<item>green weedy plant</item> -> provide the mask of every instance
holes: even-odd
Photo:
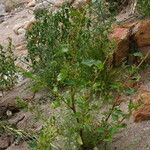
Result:
[[[2,91],[10,89],[15,83],[16,81],[16,68],[14,63],[15,61],[15,59],[12,51],[13,47],[11,40],[12,39],[9,39],[9,43],[7,48],[5,48],[0,45],[0,65],[1,63],[0,68],[0,90]]]
[[[150,16],[150,1],[148,0],[138,0],[138,8],[140,13],[145,17],[149,18]]]
[[[88,150],[107,149],[107,144],[112,141],[113,135],[121,128],[125,128],[124,119],[128,118],[131,113],[132,108],[129,106],[129,113],[124,113],[117,104],[117,101],[119,97],[119,92],[121,88],[121,84],[117,79],[118,74],[112,66],[111,60],[115,44],[111,42],[108,37],[108,33],[110,32],[111,18],[104,1],[96,1],[89,5],[78,10],[67,4],[63,6],[60,10],[54,13],[49,12],[46,10],[38,10],[35,15],[37,22],[27,34],[29,58],[31,60],[33,69],[33,75],[30,73],[26,73],[33,79],[34,85],[34,90],[37,91],[45,88],[49,89],[55,100],[51,105],[55,108],[62,108],[60,114],[51,116],[55,120],[55,137],[52,133],[51,130],[54,126],[51,122],[47,122],[40,134],[38,140],[31,144],[33,149],[40,150],[45,146],[45,150],[52,150],[57,140],[60,139],[65,143],[65,150]],[[60,144],[56,149],[63,149]],[[108,19],[103,19],[107,17]]]

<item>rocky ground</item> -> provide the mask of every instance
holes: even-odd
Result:
[[[19,60],[24,56],[26,56],[27,52],[26,47],[25,34],[26,30],[31,23],[34,22],[33,10],[50,5],[54,4],[53,8],[56,9],[62,4],[62,0],[52,0],[44,1],[44,3],[40,2],[40,0],[36,2],[33,0],[13,0],[13,4],[11,0],[0,0],[0,44],[6,45],[8,37],[12,38],[13,43],[15,47],[14,54],[19,58],[16,64],[24,68],[27,67]],[[141,99],[144,104],[139,110],[137,110],[128,122],[128,127],[120,132],[114,139],[112,146],[112,150],[150,150],[150,86],[150,69],[145,69],[147,70],[141,72],[141,79],[137,88],[137,92],[129,96],[123,96],[121,105],[122,109],[126,109],[129,100],[137,101]],[[40,130],[42,126],[41,122],[36,122],[34,116],[30,113],[19,109],[16,105],[16,99],[18,96],[29,102],[32,98],[34,94],[29,90],[30,81],[26,79],[22,79],[16,87],[10,91],[6,93],[4,97],[0,96],[0,119],[2,119],[2,116],[6,118],[9,123],[15,125],[18,129],[29,130],[34,132]],[[148,28],[150,24],[150,21],[142,23],[139,21],[132,24],[128,24],[117,26],[112,35],[117,40],[118,44],[118,52],[115,59],[117,65],[123,57],[127,57],[130,45],[131,37],[136,39],[138,45],[143,53],[147,53],[149,51],[150,41],[150,32]],[[0,135],[0,150],[29,150],[26,142],[24,141],[17,143],[13,136],[7,133]],[[36,94],[34,99],[37,101],[43,99],[41,106],[42,111],[47,110],[47,106],[45,102],[46,96],[46,91]],[[47,116],[52,112],[46,112]],[[132,33],[130,32],[132,28]]]

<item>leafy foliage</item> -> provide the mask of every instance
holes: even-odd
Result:
[[[149,19],[150,15],[150,1],[148,0],[138,0],[138,7],[140,12],[144,17],[148,17]]]
[[[12,45],[11,40],[9,40],[9,43],[7,48],[5,48],[0,45],[0,65],[1,63],[0,68],[0,90],[6,90],[10,88],[15,84],[16,80],[16,70],[15,63],[14,65],[15,60],[12,50],[13,46]]]
[[[108,9],[103,1],[96,1],[89,5],[78,10],[67,4],[63,6],[60,10],[54,13],[44,10],[38,10],[35,14],[37,21],[37,23],[33,25],[32,29],[28,31],[27,35],[29,58],[32,63],[33,69],[33,73],[27,73],[35,83],[35,91],[41,90],[43,88],[48,88],[52,93],[55,100],[52,104],[54,109],[61,109],[61,113],[58,115],[53,114],[52,118],[56,121],[54,125],[50,122],[46,122],[45,128],[40,133],[38,141],[32,145],[35,148],[40,150],[43,146],[49,146],[44,149],[48,150],[52,149],[52,144],[48,145],[47,143],[55,143],[60,137],[65,144],[65,150],[78,150],[98,149],[100,145],[105,145],[102,149],[106,148],[108,142],[111,142],[114,134],[121,128],[125,128],[124,119],[129,117],[130,113],[124,113],[117,105],[117,101],[119,96],[118,93],[121,89],[121,85],[117,78],[118,73],[112,66],[111,62],[113,51],[116,45],[108,39],[108,33],[110,32],[112,19]],[[51,134],[52,129],[55,126],[57,133]]]

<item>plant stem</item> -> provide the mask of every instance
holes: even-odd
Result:
[[[77,114],[77,112],[75,102],[75,91],[72,87],[71,89],[71,96],[72,106],[72,110],[75,115]],[[81,148],[82,150],[86,150],[86,146],[84,140],[83,131],[82,127],[79,131],[79,134],[81,138],[83,145],[82,143]],[[80,121],[78,117],[76,115],[76,120],[79,125],[80,123]]]
[[[114,102],[110,111],[110,112],[106,118],[105,121],[106,123],[108,121],[113,111],[116,106],[117,100],[119,99],[119,95],[116,100]]]

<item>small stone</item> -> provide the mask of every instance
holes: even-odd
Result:
[[[8,110],[7,109],[6,114],[9,118],[10,117],[12,116],[12,111]]]
[[[20,23],[20,24],[15,25],[13,29],[14,33],[17,35],[19,35],[21,33],[17,31],[25,26],[23,25],[25,24]]]
[[[35,18],[31,18],[31,20],[26,22],[25,21],[24,29],[26,30],[30,30],[35,23],[36,23],[36,19]]]
[[[28,7],[35,7],[36,3],[36,2],[37,1],[33,0],[29,2],[27,6]]]

